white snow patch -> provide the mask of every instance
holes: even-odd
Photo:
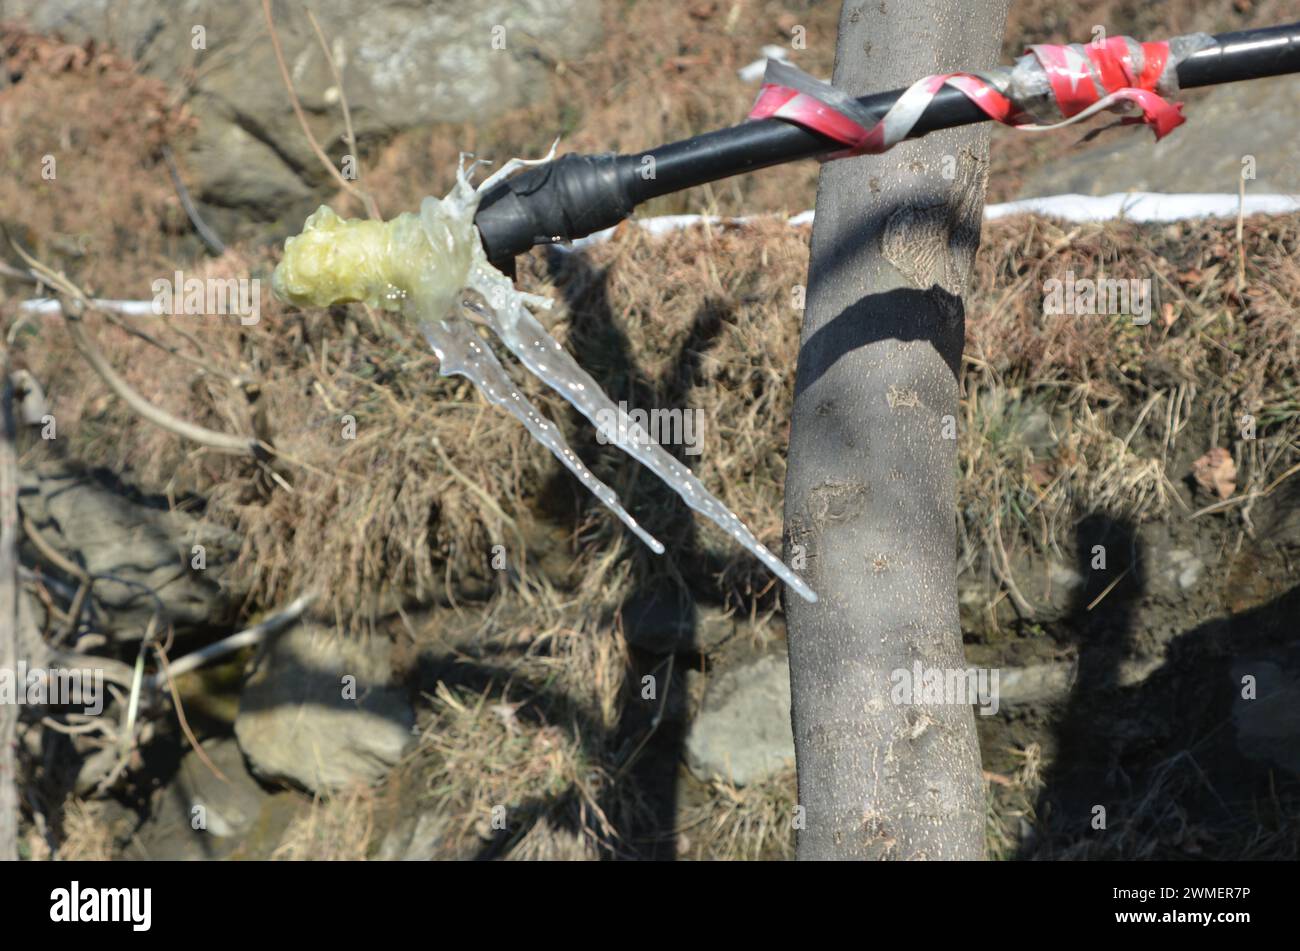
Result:
[[[1133,192],[1102,196],[1058,195],[985,205],[984,220],[995,220],[1020,214],[1034,214],[1076,222],[1126,220],[1141,223],[1162,223],[1201,218],[1236,217],[1239,213],[1239,196],[1235,194],[1172,194]],[[726,217],[682,214],[628,220],[656,237],[697,225],[722,226],[742,226],[752,221],[761,220],[761,216]],[[1300,213],[1300,196],[1280,194],[1246,195],[1240,210],[1245,215]],[[609,228],[555,247],[563,251],[573,251],[608,240],[616,228]],[[806,210],[787,219],[789,226],[801,226],[814,222],[814,210]]]

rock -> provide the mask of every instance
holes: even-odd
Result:
[[[376,783],[399,761],[411,740],[415,714],[404,690],[391,684],[388,642],[375,640],[365,644],[341,638],[311,623],[302,623],[279,636],[264,653],[243,692],[234,732],[255,774],[264,780],[291,783],[313,792],[330,793],[357,782]]]
[[[1284,664],[1272,660],[1256,659],[1239,661],[1231,667],[1232,689],[1236,698],[1233,704],[1233,721],[1236,728],[1238,750],[1248,758],[1270,764],[1300,776],[1300,671],[1294,663]],[[1247,675],[1255,678],[1255,699],[1242,698],[1243,680]]]
[[[1076,602],[1079,591],[1085,580],[1074,568],[1058,560],[1032,556],[1019,550],[1012,558],[1011,574],[1016,586],[1034,610],[1032,621],[1039,623],[1050,623],[1061,620],[1080,607]],[[971,568],[958,575],[958,597],[963,629],[973,631],[983,630],[988,624],[987,606],[997,601],[1000,619],[1008,622],[1017,615],[1008,597],[999,600],[1000,584],[987,569]]]
[[[1177,549],[1169,552],[1169,572],[1173,577],[1179,588],[1184,592],[1192,590],[1196,585],[1204,569],[1204,562],[1189,551],[1182,549]]]
[[[688,767],[703,781],[719,779],[743,786],[759,781],[794,764],[794,745],[790,715],[791,706],[788,661],[784,654],[773,654],[724,673],[709,682],[701,709],[688,731],[686,745]]]
[[[381,845],[376,857],[380,860],[391,861],[426,861],[449,857],[443,854],[442,842],[450,822],[448,817],[426,811],[415,817],[408,817],[390,830]]]
[[[1075,153],[1047,165],[1026,178],[1018,198],[1069,193],[1100,195],[1131,191],[1181,193],[1238,191],[1245,156],[1254,156],[1255,179],[1246,182],[1250,193],[1300,193],[1300,163],[1295,162],[1295,130],[1300,123],[1300,77],[1287,76],[1223,85],[1202,93],[1196,90],[1178,98],[1186,100],[1187,123],[1157,144],[1149,132],[1128,129],[1105,133],[1105,145]]]
[[[1075,664],[1067,661],[1059,661],[1034,664],[1022,667],[1006,667],[998,669],[998,687],[997,700],[1000,707],[1052,702],[1065,698],[1073,686],[1076,670]]]
[[[662,654],[695,651],[707,654],[717,650],[737,632],[736,618],[717,607],[696,605],[689,597],[678,598],[658,593],[634,596],[622,609],[623,632],[629,644],[654,653]]]
[[[1020,439],[1038,458],[1049,455],[1059,441],[1055,428],[1055,423],[1051,414],[1043,406],[1034,406],[1024,415],[1017,420]]]
[[[95,582],[94,605],[98,629],[128,642],[142,638],[156,606],[146,588],[157,594],[167,618],[177,629],[213,627],[232,621],[240,593],[230,587],[230,569],[239,551],[239,540],[234,533],[184,512],[139,500],[116,482],[75,471],[55,462],[24,473],[21,506],[43,537],[64,556],[93,574],[113,576]],[[29,542],[24,549],[25,561],[51,568],[49,563]],[[192,568],[196,545],[202,546],[203,569]]]
[[[143,823],[135,811],[108,800],[121,814],[132,857],[168,861],[190,861],[234,858],[265,860],[270,857],[303,803],[301,795],[289,791],[275,792],[262,787],[251,775],[242,753],[232,736],[204,740],[203,751],[226,778],[217,778],[190,748],[186,751],[173,778],[155,791],[149,812]]]
[[[242,845],[253,831],[266,823],[274,797],[260,786],[249,773],[242,754],[232,738],[224,737],[203,741],[203,751],[226,778],[217,778],[191,747],[182,757],[180,767],[170,782],[155,792],[149,812],[142,824],[134,813],[129,813],[133,853],[152,860],[189,861],[223,858]]]
[[[188,167],[195,180],[196,190],[202,200],[227,208],[245,209],[254,217],[261,211],[267,214],[312,202],[312,190],[295,169],[286,164],[272,146],[253,135],[240,125],[236,117],[216,103],[209,103],[208,112],[199,123],[189,155]]]
[[[1207,567],[1205,561],[1188,548],[1166,548],[1162,546],[1155,549],[1155,555],[1146,562],[1151,566],[1147,572],[1147,584],[1149,594],[1172,603],[1187,601],[1189,595],[1196,591],[1204,579]]]
[[[1049,584],[1055,589],[1072,594],[1078,588],[1083,584],[1085,579],[1074,569],[1062,563],[1053,561],[1048,564],[1047,575]]]
[[[243,755],[233,739],[225,738],[204,742],[204,753],[226,778],[222,779],[215,775],[192,749],[183,759],[176,785],[185,803],[185,813],[193,830],[196,821],[201,821],[197,831],[204,831],[219,838],[239,837],[253,826],[268,795],[248,772]]]
[[[204,202],[243,209],[251,217],[268,220],[297,209],[306,192],[331,180],[313,155],[295,117],[266,33],[260,0],[234,0],[214,5],[205,0],[89,2],[85,0],[8,0],[5,16],[76,43],[92,39],[140,61],[142,71],[177,89],[187,77],[194,83],[189,105],[199,124],[190,186]],[[357,139],[369,144],[405,129],[444,122],[482,121],[534,100],[544,93],[552,62],[575,56],[600,36],[600,0],[486,0],[468,5],[449,0],[318,0],[312,6],[342,77]],[[276,25],[291,76],[314,135],[335,162],[346,152],[339,92],[312,27],[297,4],[276,4]]]

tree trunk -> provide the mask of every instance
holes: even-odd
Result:
[[[787,598],[794,727],[802,818],[798,839],[799,858],[971,859],[984,857],[984,796],[973,710],[967,703],[895,703],[899,671],[965,669],[956,595],[955,435],[958,373],[964,340],[964,300],[978,240],[987,172],[988,125],[936,132],[882,154],[826,163],[820,179],[798,368],[785,496],[787,558],[805,562],[804,575],[822,599],[814,605]],[[985,68],[998,61],[1008,0],[847,0],[841,12],[834,82],[856,97],[895,88],[932,73]]]

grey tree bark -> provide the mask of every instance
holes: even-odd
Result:
[[[785,496],[786,556],[805,565],[804,575],[822,599],[814,605],[787,598],[794,729],[800,806],[799,858],[971,859],[984,857],[984,796],[973,710],[968,704],[896,703],[895,671],[965,669],[956,595],[955,435],[958,373],[964,339],[964,302],[979,234],[987,172],[988,125],[932,133],[883,154],[828,162],[820,176],[797,378]],[[834,82],[857,97],[902,86],[927,74],[985,68],[998,62],[1008,0],[846,0],[840,18]]]

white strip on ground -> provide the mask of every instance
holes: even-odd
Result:
[[[1300,196],[1279,194],[1246,195],[1243,201],[1236,193],[1175,194],[1132,192],[1102,196],[1066,195],[1047,196],[984,206],[984,220],[995,220],[1020,214],[1034,214],[1076,222],[1124,220],[1140,223],[1164,223],[1188,219],[1296,213],[1300,211]],[[761,219],[757,216],[724,217],[684,214],[635,219],[629,219],[628,223],[658,236],[701,224],[734,226]],[[128,316],[154,316],[153,301],[95,300],[95,305]],[[554,246],[558,251],[574,251],[607,241],[616,229],[617,225],[571,242]],[[60,306],[56,299],[39,298],[21,302],[19,309],[25,313],[56,314]],[[794,226],[809,224],[814,220],[814,211],[808,210],[787,219],[787,224]]]
[[[91,303],[97,308],[114,312],[123,316],[160,316],[155,310],[153,301],[91,299]],[[21,302],[18,309],[24,313],[39,315],[54,315],[61,312],[62,305],[59,299],[43,298],[33,298]]]
[[[1258,214],[1283,214],[1300,212],[1300,196],[1277,194],[1246,195],[1243,204],[1237,194],[1175,194],[1132,192],[1102,196],[1058,195],[985,205],[984,220],[995,220],[1020,214],[1034,214],[1076,222],[1096,222],[1112,220],[1125,220],[1141,223],[1160,223],[1199,218],[1236,217],[1240,211],[1246,216]],[[628,219],[630,223],[656,236],[700,224],[735,226],[762,219],[757,216],[728,217],[693,215],[671,215],[639,219]],[[576,250],[608,240],[616,228],[610,228],[556,247],[561,250]],[[814,219],[814,211],[808,210],[786,219],[791,226],[810,224]]]
[[[1245,195],[1244,202],[1235,194],[1172,194],[1136,192],[1111,194],[1103,196],[1061,195],[1028,199],[985,206],[984,217],[988,220],[1029,213],[1061,218],[1073,222],[1094,222],[1112,220],[1125,220],[1144,223],[1162,223],[1196,218],[1235,217],[1241,211],[1244,215],[1267,214],[1285,214],[1300,211],[1300,196],[1277,194]]]

